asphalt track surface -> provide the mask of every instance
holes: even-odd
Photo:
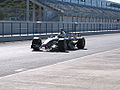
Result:
[[[93,54],[97,53],[111,50],[115,49],[120,48],[120,34],[107,34],[105,35],[100,35],[86,36],[86,46],[84,50],[78,50],[70,51],[63,53],[65,52],[49,52],[33,51],[30,49],[31,41],[24,41],[12,42],[0,43],[0,77],[1,77],[13,74],[24,71],[36,68],[43,67],[45,66],[54,64],[65,61],[77,58],[82,57]]]

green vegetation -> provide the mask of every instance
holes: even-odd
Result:
[[[7,8],[25,8],[26,6],[26,0],[0,0],[0,7]]]
[[[4,15],[4,10],[0,8],[0,20],[4,19],[5,13]]]
[[[18,20],[25,20],[26,5],[26,0],[0,0],[0,20],[9,20],[10,17],[15,17],[17,21]],[[32,3],[30,3],[30,9],[32,9]]]

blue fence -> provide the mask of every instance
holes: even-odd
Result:
[[[38,34],[40,35],[44,34],[45,35],[51,34],[58,33],[60,32],[60,28],[63,28],[66,32],[71,33],[77,33],[92,32],[92,33],[96,32],[107,31],[107,32],[112,31],[117,31],[115,30],[119,31],[120,29],[120,23],[111,23],[95,22],[22,22],[16,21],[18,22],[14,21],[0,21],[0,35],[1,37],[8,36],[13,36],[17,35],[19,36],[23,35],[26,36]]]

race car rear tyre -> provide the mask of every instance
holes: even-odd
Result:
[[[58,48],[60,52],[65,52],[67,47],[66,41],[64,40],[59,40],[58,43]]]
[[[82,38],[78,40],[77,44],[77,48],[80,49],[84,49],[85,45],[85,40],[86,39]]]

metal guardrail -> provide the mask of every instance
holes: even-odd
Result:
[[[66,31],[64,32],[71,33],[80,33],[93,32],[91,33],[98,32],[102,32],[106,31],[104,32],[115,31],[119,31],[120,29],[120,23],[111,23],[95,22],[39,22],[41,21],[35,22],[27,22],[21,21],[23,22],[17,21],[0,21],[0,37],[6,37],[19,36],[23,36],[40,35],[45,35],[58,33],[60,32],[60,28],[62,28]]]

